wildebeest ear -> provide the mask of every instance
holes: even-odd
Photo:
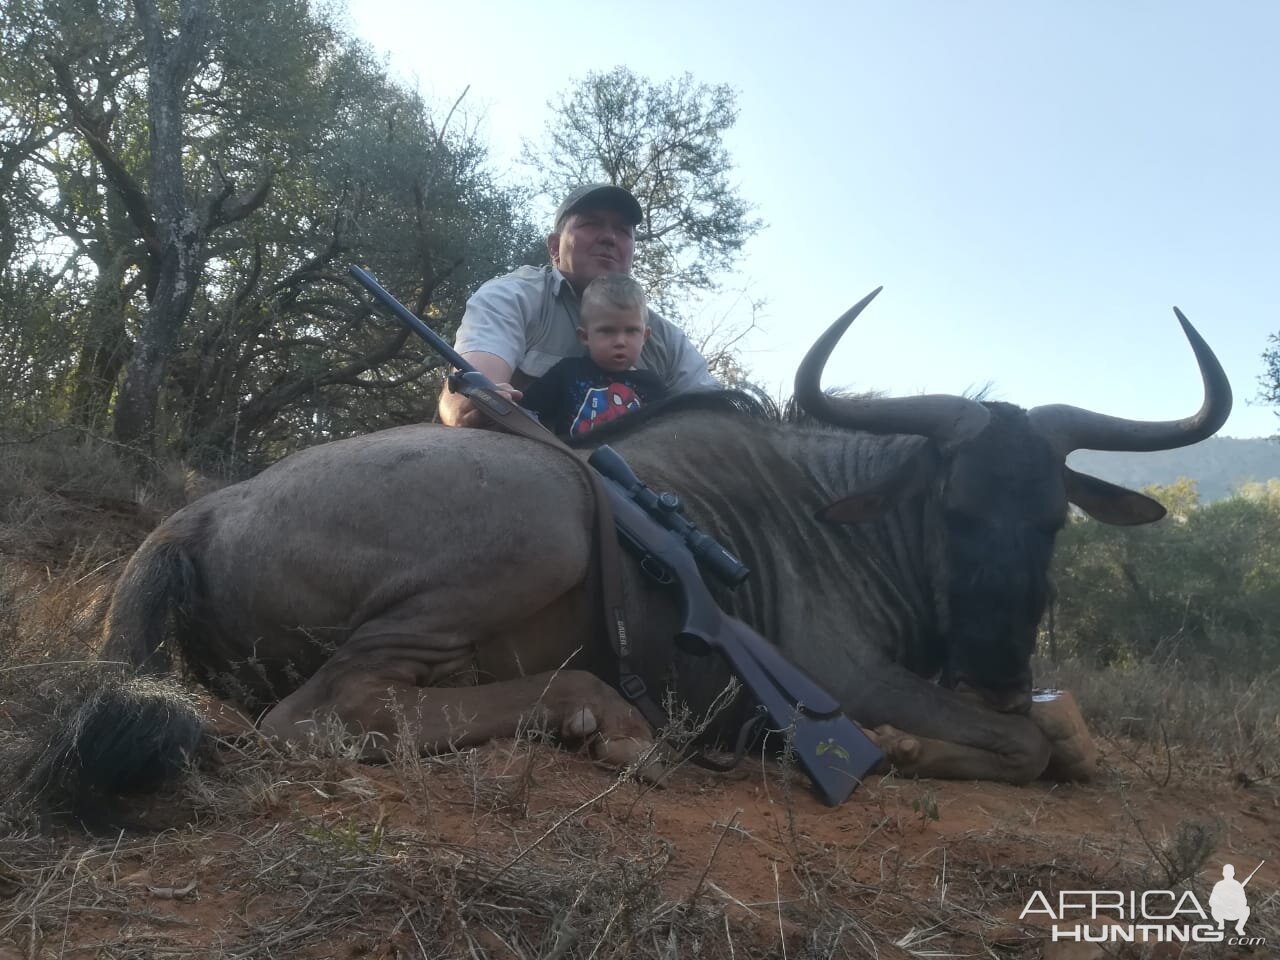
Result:
[[[938,457],[932,446],[928,446],[909,457],[868,488],[825,506],[816,513],[816,519],[823,522],[838,523],[857,523],[878,518],[900,502],[924,490],[936,471]]]
[[[1154,499],[1108,482],[1064,467],[1067,499],[1078,506],[1094,519],[1113,525],[1138,525],[1153,522],[1166,516],[1166,509]]]

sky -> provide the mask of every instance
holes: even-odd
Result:
[[[766,225],[749,243],[722,299],[705,307],[701,321],[746,322],[748,298],[766,301],[743,352],[752,377],[775,395],[785,394],[808,345],[842,312],[877,285],[885,289],[849,331],[828,364],[823,385],[904,394],[989,389],[987,397],[1021,404],[1070,403],[1124,417],[1167,420],[1193,414],[1203,397],[1195,361],[1170,308],[1179,306],[1217,353],[1234,387],[1235,407],[1220,435],[1250,437],[1280,434],[1277,410],[1256,403],[1268,335],[1280,330],[1280,3],[1188,0],[883,0],[877,3],[666,2],[619,4],[349,0],[349,27],[443,112],[469,87],[461,110],[490,145],[499,175],[529,180],[518,160],[522,141],[539,138],[551,114],[546,104],[587,73],[622,65],[657,82],[689,72],[700,82],[734,87],[741,114],[725,141],[735,164],[732,179]]]

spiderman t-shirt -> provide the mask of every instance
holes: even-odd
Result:
[[[667,391],[660,377],[652,371],[636,369],[614,372],[603,369],[588,356],[563,359],[525,389],[521,405],[537,414],[543,425],[562,437],[582,436],[598,426],[612,422],[625,414],[664,397]]]

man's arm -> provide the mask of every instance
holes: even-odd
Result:
[[[527,333],[526,326],[536,307],[535,295],[541,286],[522,280],[514,273],[485,282],[469,299],[455,339],[455,348],[465,359],[497,385],[508,399],[519,400],[520,394],[509,383],[525,349]],[[449,392],[446,384],[440,398],[438,409],[440,421],[449,426],[485,427],[490,422],[463,396]]]
[[[464,396],[451,392],[446,384],[442,391],[438,405],[439,416],[442,423],[449,426],[484,427],[490,423],[489,419]],[[493,354],[482,352],[463,352],[462,357],[488,377],[508,400],[517,401],[521,398],[521,392],[511,387],[509,381],[513,373],[513,367],[501,358]]]

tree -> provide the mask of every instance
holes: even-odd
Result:
[[[43,247],[56,233],[41,216],[42,181],[33,168],[32,158],[46,150],[64,131],[50,121],[51,99],[29,73],[20,69],[23,39],[18,31],[0,29],[0,101],[0,424],[31,427],[40,422],[42,412],[60,408],[69,375],[68,358],[76,348],[59,317],[56,275],[68,272],[54,261],[38,262]],[[8,27],[7,17],[0,13],[0,27]]]
[[[14,422],[69,416],[88,427],[114,420],[117,437],[156,445],[205,466],[255,465],[307,444],[432,415],[440,362],[371,310],[344,270],[349,262],[367,262],[390,289],[447,335],[456,326],[469,290],[518,263],[536,237],[524,214],[524,193],[498,185],[488,173],[486,147],[473,132],[437,119],[417,95],[389,81],[376,56],[337,29],[325,8],[299,0],[96,0],[15,0],[0,10],[0,242],[0,409],[13,409],[10,398],[31,398]]]
[[[1259,378],[1259,399],[1268,404],[1277,407],[1277,416],[1280,416],[1280,333],[1273,333],[1268,338],[1269,348],[1263,351],[1262,358],[1266,368]]]
[[[446,337],[456,328],[469,293],[484,280],[513,268],[536,234],[523,215],[520,195],[496,184],[488,174],[486,146],[471,133],[450,128],[449,117],[436,123],[417,95],[386,84],[364,52],[350,49],[334,71],[335,99],[344,104],[322,144],[303,159],[234,247],[228,242],[217,259],[216,287],[236,290],[236,296],[200,305],[196,336],[182,355],[174,385],[184,393],[179,406],[191,419],[181,432],[215,457],[220,450],[258,461],[274,459],[299,445],[432,416],[443,361],[395,323],[371,314],[362,292],[344,271],[348,261],[369,263],[387,288]]]
[[[636,195],[646,216],[638,231],[634,272],[662,313],[677,319],[687,316],[685,302],[690,295],[717,290],[720,276],[735,264],[746,241],[762,227],[729,179],[733,166],[722,138],[737,119],[736,95],[729,86],[697,84],[689,74],[659,84],[636,75],[623,66],[604,73],[590,73],[548,106],[554,111],[541,145],[526,144],[525,158],[536,169],[541,191],[557,200],[575,186],[589,182],[605,182],[626,187]]]
[[[226,50],[212,39],[211,20],[248,34],[253,24],[227,0],[210,9],[213,0],[185,0],[162,8],[153,1],[85,3],[74,0],[18,1],[6,10],[4,28],[16,55],[9,63],[52,102],[43,120],[47,134],[42,148],[29,158],[46,185],[39,202],[41,215],[73,249],[92,292],[84,302],[83,343],[74,388],[73,415],[90,420],[107,404],[121,366],[127,369],[115,408],[115,434],[124,441],[149,442],[165,369],[202,279],[210,234],[248,215],[264,201],[270,181],[269,165],[246,174],[232,158],[208,147],[210,123],[193,108],[214,86],[236,76],[238,61],[213,55]],[[123,342],[135,292],[145,294],[132,343]]]

